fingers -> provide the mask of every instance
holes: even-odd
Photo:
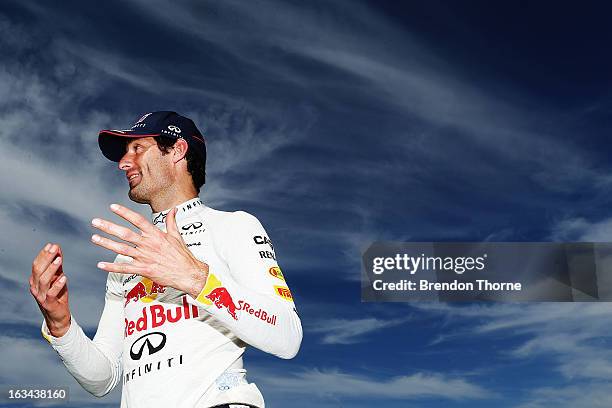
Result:
[[[66,288],[67,277],[62,273],[53,283],[49,289],[42,292],[38,292],[34,286],[30,286],[30,293],[34,296],[38,303],[41,308],[41,311],[45,310],[49,303],[55,300],[59,297],[60,293],[65,286]]]
[[[61,266],[63,259],[58,256],[53,261],[47,268],[38,278],[34,277],[34,281],[38,295],[41,296],[45,294],[49,289],[52,281]]]
[[[62,274],[53,284],[46,294],[46,300],[53,299],[57,298],[59,292],[63,289],[66,284],[67,280],[66,276]]]
[[[64,276],[61,268],[63,260],[61,256],[57,256],[45,270],[42,274],[36,276],[33,272],[29,279],[30,287],[30,292],[34,297],[39,305],[44,305],[48,298],[48,292],[58,281],[61,276]],[[59,293],[60,288],[57,293]]]
[[[115,272],[125,274],[136,274],[147,277],[148,273],[148,269],[142,266],[138,266],[128,263],[116,263],[98,262],[97,267],[108,272]]]
[[[91,238],[92,242],[97,245],[110,250],[116,253],[134,258],[138,253],[136,249],[126,244],[117,242],[107,238],[94,234]]]
[[[141,215],[133,211],[126,207],[116,204],[112,204],[110,207],[113,212],[126,220],[139,229],[144,232],[152,232],[157,229],[146,219]]]
[[[37,255],[34,260],[32,264],[32,272],[35,279],[41,276],[42,274],[48,267],[56,256],[61,253],[61,248],[56,244],[48,243]]]
[[[99,218],[94,218],[92,221],[92,225],[96,228],[104,232],[114,236],[125,241],[130,242],[137,245],[141,240],[142,236],[129,229]]]

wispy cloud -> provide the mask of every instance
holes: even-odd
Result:
[[[605,218],[598,221],[590,221],[582,217],[563,219],[552,226],[551,240],[562,241],[566,241],[571,240],[576,241],[599,242],[608,242],[612,241],[612,218]]]
[[[610,405],[610,389],[612,386],[612,382],[598,382],[594,383],[579,383],[564,387],[541,387],[534,390],[521,399],[527,400],[514,406],[517,408],[547,408],[552,406],[560,408],[573,408],[577,407],[600,408],[608,408]]]
[[[427,398],[440,398],[452,400],[464,400],[488,398],[494,398],[495,394],[477,385],[462,379],[439,374],[419,373],[385,379],[355,375],[336,370],[323,370],[313,369],[290,375],[281,376],[272,374],[266,376],[264,382],[274,386],[284,394],[295,395],[316,395],[320,397],[342,397],[351,399],[374,398],[382,398],[392,400],[415,400]]]
[[[107,404],[112,401],[116,404],[120,399],[120,387],[118,387],[105,397],[97,398],[86,392],[70,375],[62,364],[57,354],[50,348],[45,340],[40,337],[33,339],[18,338],[2,335],[0,339],[0,346],[3,351],[3,359],[6,367],[0,373],[1,384],[26,388],[40,386],[68,387],[70,404],[81,406],[85,404]]]
[[[392,319],[386,320],[375,318],[363,318],[361,319],[336,319],[320,320],[310,323],[309,331],[315,333],[319,333],[323,334],[322,341],[323,344],[341,344],[348,345],[367,341],[366,336],[371,333],[400,325],[405,323],[410,319]]]
[[[612,380],[612,354],[608,346],[612,339],[609,328],[612,323],[612,306],[605,302],[599,303],[551,303],[529,305],[509,304],[486,306],[455,307],[448,305],[419,305],[420,310],[445,314],[449,320],[459,319],[463,322],[462,329],[458,329],[447,338],[440,338],[434,343],[439,344],[450,338],[473,336],[507,335],[518,336],[524,339],[512,348],[504,352],[509,357],[517,359],[540,357],[552,358],[556,361],[555,370],[568,380],[579,379]]]
[[[347,288],[359,278],[361,251],[373,240],[484,238],[491,240],[522,238],[524,229],[537,228],[537,238],[547,237],[550,219],[565,219],[553,225],[552,238],[608,240],[611,220],[575,211],[572,193],[606,189],[610,182],[606,163],[597,163],[576,134],[567,130],[574,112],[552,106],[517,84],[462,76],[461,60],[445,55],[442,48],[427,46],[418,35],[372,6],[346,1],[301,4],[275,1],[175,2],[152,1],[121,3],[121,12],[108,22],[97,7],[27,2],[10,5],[17,16],[23,6],[25,18],[0,16],[0,134],[1,230],[10,232],[0,238],[0,283],[8,289],[0,302],[3,323],[39,325],[41,316],[26,289],[31,257],[49,239],[65,244],[71,299],[78,320],[87,327],[95,327],[101,308],[104,275],[92,265],[103,253],[89,245],[87,227],[91,217],[106,214],[108,202],[127,203],[125,179],[99,153],[95,139],[100,128],[125,126],[146,110],[172,107],[192,117],[205,131],[209,148],[208,181],[203,193],[207,203],[226,210],[246,209],[255,213],[268,229],[292,288],[310,307],[297,306],[305,323],[322,343],[357,347],[379,331],[405,333],[406,319],[350,316],[320,320],[321,310],[349,310],[346,300],[355,294],[338,286],[336,299],[325,299],[312,288],[316,281],[349,280]],[[496,357],[503,361],[553,360],[552,373],[566,382],[583,380],[595,406],[610,378],[609,311],[603,305],[508,305],[456,307],[430,304],[417,306],[418,310],[443,319],[444,326],[418,325],[439,348],[454,340],[504,338],[510,344]],[[308,397],[314,389],[342,400],[356,397],[413,401],[441,397],[448,402],[496,397],[489,391],[465,379],[465,374],[410,373],[398,376],[356,375],[345,369],[310,369],[294,375],[265,374],[271,389],[280,384],[287,394]],[[10,379],[18,382],[30,374],[26,367],[39,367],[23,350],[43,359],[46,351],[37,343],[3,341],[9,351],[27,362]],[[584,403],[575,387],[548,387],[533,391],[531,406],[540,407],[557,392],[567,398],[556,405]],[[49,373],[65,372],[51,359]],[[134,33],[132,23],[135,17],[142,22]],[[146,215],[148,208],[133,206]],[[308,366],[323,367],[318,360]]]

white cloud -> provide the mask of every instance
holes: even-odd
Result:
[[[7,306],[0,311],[2,321],[39,323],[41,316],[27,289],[32,259],[47,241],[58,242],[63,246],[65,255],[65,272],[69,280],[71,306],[80,323],[88,327],[96,326],[102,306],[105,273],[94,267],[97,260],[113,258],[109,251],[101,251],[90,244],[87,230],[91,219],[96,216],[116,219],[107,208],[109,203],[120,202],[148,217],[148,207],[135,204],[127,200],[127,185],[116,166],[101,156],[97,144],[97,131],[102,128],[125,126],[142,112],[111,112],[87,108],[89,99],[101,95],[113,78],[134,86],[149,87],[155,82],[168,87],[176,85],[160,81],[155,71],[139,71],[138,82],[131,76],[122,74],[128,62],[119,56],[113,57],[67,40],[51,40],[45,55],[47,65],[41,68],[32,62],[25,64],[15,58],[5,58],[0,65],[0,140],[4,146],[0,153],[0,182],[3,187],[3,197],[0,201],[0,226],[5,233],[0,238],[3,261],[0,276],[17,285],[21,291],[6,292],[1,302]],[[233,105],[217,105],[187,112],[196,122],[212,124],[225,132],[209,148],[209,174],[222,179],[225,172],[249,167],[252,163],[266,157],[298,136],[282,119],[270,126],[265,133],[255,130],[258,118],[233,98]],[[222,204],[247,195],[260,203],[268,200],[274,185],[261,178],[262,185],[252,184],[248,191],[233,191],[223,187],[223,183],[216,180],[204,189],[211,202]],[[36,47],[36,30],[29,30],[2,17],[0,21],[0,32],[13,34],[3,36],[0,45],[9,44],[16,53]],[[76,236],[54,230],[41,214],[36,214],[43,209],[54,215],[68,214],[80,234]],[[25,207],[35,214],[31,220],[19,219],[20,209]],[[108,64],[97,63],[102,57]],[[263,168],[258,174],[265,175]]]
[[[500,335],[527,338],[516,346],[504,352],[508,357],[519,359],[542,357],[552,358],[556,363],[554,367],[566,380],[583,379],[612,381],[612,352],[608,345],[612,340],[612,336],[609,329],[612,325],[612,305],[606,302],[592,303],[560,303],[550,302],[530,304],[498,304],[489,306],[481,305],[457,307],[444,304],[421,304],[416,306],[424,312],[439,313],[446,315],[449,321],[457,320],[462,322],[462,328],[447,336],[436,339],[435,345],[453,338],[471,336]]]
[[[58,355],[42,337],[38,339],[28,339],[14,338],[2,335],[0,339],[0,347],[3,351],[3,364],[2,377],[5,385],[28,387],[40,386],[53,387],[69,387],[69,404],[105,404],[114,403],[117,407],[120,401],[121,389],[120,385],[109,394],[102,398],[94,397],[82,388],[70,375],[62,364]]]
[[[581,217],[563,219],[552,226],[551,239],[556,241],[569,240],[592,242],[608,242],[612,241],[612,218],[606,218],[599,221],[593,222]]]
[[[157,7],[143,2],[145,9],[167,23],[220,46],[251,67],[296,85],[325,87],[331,92],[317,96],[326,101],[337,91],[365,92],[408,115],[415,114],[436,126],[452,126],[466,132],[469,142],[515,164],[536,169],[527,176],[559,192],[583,183],[588,186],[606,180],[575,147],[531,130],[530,121],[537,114],[520,107],[512,95],[506,95],[507,103],[441,68],[444,64],[379,15],[354,4],[341,20],[317,11],[305,12],[285,3],[229,2],[238,15],[260,30],[233,30],[205,14],[203,19],[183,3],[172,7]],[[73,108],[99,95],[110,80],[149,91],[154,82],[163,88],[218,101],[217,109],[187,112],[199,123],[209,121],[222,131],[218,142],[210,146],[214,171],[222,182],[212,182],[206,193],[212,201],[221,203],[247,197],[262,204],[272,200],[274,190],[317,188],[316,181],[296,186],[295,179],[303,179],[300,170],[264,177],[243,191],[231,191],[222,184],[224,174],[240,168],[263,174],[270,170],[252,164],[272,157],[273,153],[305,136],[289,123],[279,120],[264,131],[257,131],[257,122],[274,103],[262,100],[263,109],[206,89],[206,80],[197,88],[180,87],[152,68],[142,69],[135,76],[127,59],[67,40],[53,44],[52,52],[59,56],[47,69],[54,77],[43,77],[29,66],[3,62],[0,67],[0,139],[5,147],[0,154],[0,176],[7,202],[32,202],[70,213],[85,225],[94,214],[106,214],[106,204],[115,201],[126,202],[124,184],[102,182],[99,174],[112,166],[101,157],[93,140],[99,128],[129,123],[139,112],[113,113],[94,110],[76,113]],[[458,308],[437,305],[429,306],[429,310],[472,322],[469,335],[525,335],[529,338],[511,352],[511,357],[554,356],[557,370],[567,378],[611,379],[610,352],[596,340],[609,338],[610,312],[605,305],[548,304],[522,306],[504,305]],[[491,397],[489,392],[460,378],[421,373],[384,380],[337,371],[309,370],[294,376],[269,376],[271,383],[290,393],[309,396],[314,389],[329,395],[410,399],[433,397],[464,399]],[[24,266],[20,269],[0,268],[1,275],[15,282],[27,282],[28,264],[48,231],[39,226],[39,233],[11,218],[10,208],[4,206],[1,229],[12,232],[0,239],[8,264]],[[300,232],[303,238],[324,236],[345,246],[347,256],[359,257],[359,250],[376,232],[370,210],[358,205],[348,210],[360,215],[363,224],[342,229],[332,225],[325,231],[318,225]],[[359,88],[351,87],[352,82],[330,81],[301,74],[280,63],[272,65],[259,57],[257,43],[338,69],[343,78],[358,78]],[[343,344],[361,341],[366,334],[401,324],[398,320],[368,319],[333,319],[323,322],[324,343]],[[53,360],[44,362],[45,352],[32,343],[12,342],[3,338],[0,344],[16,357],[9,366],[22,364],[12,377],[17,381],[31,375],[31,366],[49,372],[49,382],[66,371]],[[67,271],[72,287],[86,287],[94,281],[90,275],[101,271],[86,267],[96,258],[87,242],[69,243],[67,254],[75,254],[71,271]],[[588,238],[606,238],[612,230],[609,219],[597,224],[577,218],[559,226],[559,237],[569,233]],[[83,291],[73,296],[79,320],[95,326],[102,301],[102,285],[98,295]],[[2,300],[16,309],[4,309],[3,321],[11,321],[11,314],[38,323],[40,316],[34,304],[24,305],[27,289],[20,293],[6,293]],[[0,20],[1,40],[25,49],[34,47],[27,30]],[[395,167],[371,167],[358,163],[343,164],[345,173],[383,177],[407,169],[405,162]],[[443,150],[406,142],[406,133],[389,137],[388,144],[435,159]],[[378,45],[383,37],[401,39],[405,55]],[[339,168],[333,163],[311,169],[310,178],[321,177]],[[541,389],[534,397],[541,402],[556,390]],[[334,140],[320,141],[344,152],[352,146],[336,146]],[[566,401],[577,401],[572,389],[566,389]],[[314,113],[302,125],[307,129],[316,119]],[[272,14],[260,10],[271,5],[276,9]],[[32,146],[28,137],[34,134],[39,142]],[[361,34],[355,34],[354,21],[359,23]],[[604,396],[600,389],[594,389],[594,397]],[[101,57],[109,62],[100,68],[98,62]],[[23,353],[31,349],[33,360]],[[273,113],[287,112],[277,106]],[[468,329],[455,335],[468,335]]]
[[[515,406],[515,408],[547,408],[551,407],[562,408],[575,408],[579,407],[598,408],[610,408],[610,390],[612,386],[612,382],[596,382],[594,383],[579,383],[564,387],[541,387],[534,390],[522,398],[526,401]]]
[[[310,324],[309,331],[315,333],[323,333],[322,344],[353,344],[366,341],[365,336],[370,333],[397,326],[405,323],[410,319],[394,319],[386,320],[374,318],[364,318],[360,319],[336,319],[318,320]]]
[[[335,370],[323,370],[313,369],[290,375],[277,375],[270,373],[261,381],[275,388],[279,393],[295,396],[302,395],[306,396],[331,397],[350,399],[377,398],[407,400],[416,400],[426,398],[440,398],[454,400],[493,398],[495,394],[479,386],[462,379],[435,373],[421,373],[384,379],[350,374]]]

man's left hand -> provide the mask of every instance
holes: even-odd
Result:
[[[194,257],[183,241],[176,223],[176,207],[169,211],[166,217],[166,224],[167,232],[163,232],[139,214],[127,208],[117,204],[110,205],[112,211],[132,224],[140,230],[140,234],[106,220],[96,218],[92,219],[92,225],[102,231],[134,245],[133,246],[94,234],[91,239],[93,243],[110,250],[118,254],[130,257],[134,260],[130,263],[118,263],[98,262],[97,267],[106,271],[127,274],[137,274],[150,279],[160,285],[172,287],[189,294],[195,298],[200,293],[206,281],[208,274],[208,265]]]

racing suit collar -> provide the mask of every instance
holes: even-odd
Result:
[[[205,206],[199,197],[194,197],[196,198],[191,199],[176,206],[178,210],[177,209],[176,217],[177,221],[183,218],[187,217],[192,213]],[[160,212],[152,213],[151,218],[151,222],[155,225],[162,223],[165,223],[165,218],[170,209]]]

